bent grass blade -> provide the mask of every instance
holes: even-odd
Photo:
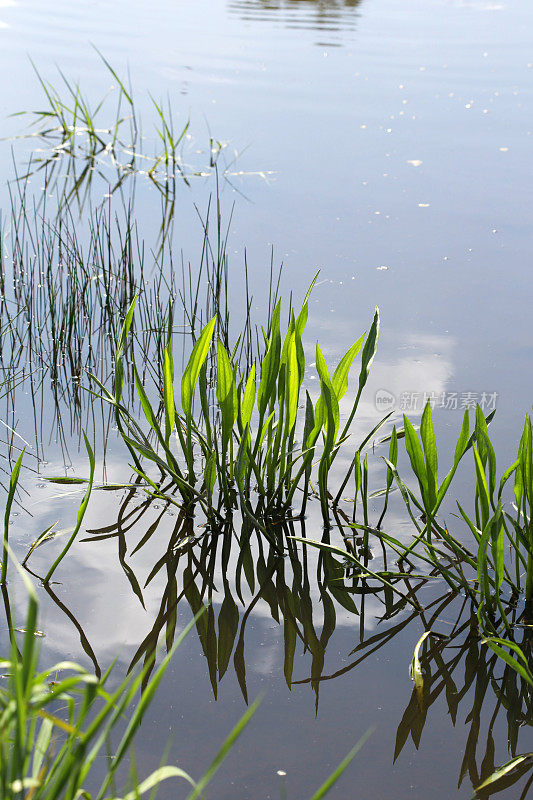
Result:
[[[10,481],[4,516],[4,530],[2,556],[2,565],[0,575],[0,585],[5,585],[7,578],[8,552],[9,530],[9,519],[15,495],[25,450],[25,447],[20,454],[16,462],[10,477]]]
[[[56,569],[66,555],[73,543],[81,527],[89,501],[91,495],[93,483],[95,467],[95,460],[93,451],[84,431],[83,435],[89,459],[90,467],[90,475],[87,489],[79,507],[76,524],[74,530],[67,543],[48,571],[44,580],[45,583],[49,583]]]

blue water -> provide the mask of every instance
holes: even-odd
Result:
[[[1,132],[6,138],[21,132],[27,120],[8,114],[42,108],[42,95],[30,58],[44,78],[59,82],[56,65],[96,100],[113,82],[92,46],[98,48],[121,75],[130,74],[147,150],[156,145],[149,94],[171,105],[178,126],[191,119],[188,153],[194,164],[203,162],[210,134],[222,143],[228,176],[221,184],[221,203],[227,219],[234,204],[230,235],[230,287],[239,298],[245,247],[257,313],[264,312],[264,288],[272,247],[275,263],[283,262],[282,290],[301,297],[318,267],[322,271],[310,305],[309,348],[318,336],[328,358],[334,361],[369,324],[376,304],[382,313],[382,341],[362,407],[361,428],[377,418],[376,391],[384,392],[399,415],[405,408],[416,418],[428,393],[437,401],[436,426],[445,443],[459,426],[463,407],[474,400],[498,406],[493,438],[505,466],[510,463],[524,415],[533,399],[533,352],[530,329],[532,299],[531,139],[533,126],[533,7],[525,0],[505,2],[478,0],[364,0],[349,2],[226,0],[70,3],[65,0],[0,0]],[[377,723],[378,731],[332,795],[337,799],[470,797],[470,780],[456,788],[466,736],[466,707],[454,728],[442,698],[431,708],[419,751],[410,741],[393,767],[395,733],[412,690],[407,671],[418,629],[414,624],[380,655],[338,679],[325,682],[317,717],[310,687],[285,688],[278,626],[259,610],[252,618],[247,646],[251,676],[250,697],[265,693],[262,706],[222,773],[212,797],[229,798],[278,797],[276,770],[288,771],[289,798],[309,795],[369,726]],[[215,705],[197,640],[189,637],[145,727],[145,749],[138,756],[142,768],[154,769],[170,732],[174,735],[173,758],[197,774],[245,707],[231,669]],[[114,547],[97,552],[94,546],[76,549],[74,575],[90,584],[60,586],[105,662],[118,650],[125,665],[155,614],[158,598],[155,586],[146,615],[136,605],[120,570],[113,567]],[[181,194],[175,237],[191,260],[199,250],[192,202],[205,207],[213,180],[198,177]],[[49,606],[47,649],[83,659],[77,633]],[[338,627],[330,651],[332,673],[343,663],[358,637],[347,623]],[[138,197],[138,210],[148,223],[158,214],[157,193],[147,189]],[[112,499],[91,511],[90,528],[116,512]],[[2,175],[12,178],[11,140],[0,148]],[[506,760],[506,730],[501,725],[495,734],[498,763]],[[37,509],[37,521],[49,519],[58,502],[51,500]],[[25,139],[14,144],[16,157],[33,146]],[[533,750],[525,731],[522,750]]]

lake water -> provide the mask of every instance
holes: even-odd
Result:
[[[93,47],[97,47],[121,76],[130,73],[147,152],[156,145],[150,96],[171,106],[178,129],[191,119],[185,157],[196,166],[206,161],[210,135],[225,145],[220,159],[228,175],[220,183],[222,215],[229,221],[230,291],[240,320],[245,249],[256,313],[263,316],[270,259],[283,264],[281,293],[301,298],[317,269],[322,270],[310,304],[309,344],[317,338],[333,363],[370,323],[376,304],[383,318],[380,345],[359,418],[363,430],[378,419],[377,392],[397,411],[419,416],[426,394],[439,399],[434,422],[445,447],[459,427],[464,406],[476,400],[497,408],[493,439],[503,466],[512,462],[523,420],[533,398],[533,349],[530,336],[532,227],[531,210],[533,103],[532,4],[483,0],[357,0],[333,2],[305,0],[224,0],[70,3],[65,0],[0,0],[0,64],[4,78],[0,101],[3,137],[21,133],[26,119],[7,115],[43,107],[43,97],[30,58],[44,78],[60,84],[57,67],[96,101],[113,81]],[[509,727],[495,696],[478,705],[490,682],[482,672],[469,684],[468,647],[458,658],[452,682],[435,671],[434,696],[423,725],[411,706],[412,734],[394,760],[412,690],[407,667],[424,626],[404,609],[392,620],[378,624],[382,602],[369,597],[364,624],[367,639],[402,620],[407,624],[388,642],[350,670],[360,638],[360,619],[338,608],[336,630],[327,644],[319,700],[307,682],[287,687],[284,676],[284,633],[261,598],[247,616],[245,646],[248,699],[263,695],[261,707],[216,778],[210,796],[226,799],[278,798],[280,769],[287,772],[288,798],[309,796],[371,725],[378,728],[330,796],[339,800],[468,798],[482,770],[507,761]],[[232,661],[214,699],[207,660],[194,633],[181,647],[145,722],[138,758],[140,773],[156,767],[170,735],[173,739],[171,758],[198,777],[246,706]],[[95,660],[104,669],[116,655],[126,668],[156,620],[167,581],[160,574],[147,591],[142,609],[118,560],[116,539],[77,544],[57,595],[89,638]],[[13,519],[15,543],[22,551],[52,520],[72,518],[80,495],[59,498],[35,476],[27,479],[33,517]],[[214,186],[213,176],[192,178],[190,187],[180,186],[175,224],[176,247],[194,261],[201,237],[193,203],[204,210]],[[43,657],[58,655],[90,662],[75,624],[43,593]],[[99,530],[121,518],[121,500],[102,492],[93,498],[84,528]],[[147,231],[159,223],[159,194],[145,181],[137,195],[137,216]],[[143,548],[131,563],[143,580],[165,547],[173,521],[164,520],[152,553]],[[0,158],[6,183],[13,175],[12,144],[16,163],[24,161],[34,142],[10,139],[1,143]],[[119,482],[130,477],[122,448],[111,443],[107,474]],[[319,638],[325,620],[319,590],[311,579],[308,593]],[[293,680],[309,680],[312,657],[302,646],[295,657]],[[453,602],[440,610],[435,625],[451,630],[461,609]],[[76,473],[85,474],[85,456],[77,451],[77,435],[65,434]],[[46,440],[46,474],[63,468],[61,451]],[[518,753],[533,750],[529,728],[520,729]],[[143,516],[128,540],[129,554],[147,528]],[[31,442],[33,427],[20,412],[17,430]],[[36,551],[35,571],[50,563],[50,550]],[[186,604],[178,613],[178,629],[191,617]],[[500,794],[512,800],[524,789],[520,784]],[[218,616],[224,588],[220,586],[213,603]],[[182,796],[167,788],[160,797]],[[152,523],[158,509],[147,510]]]

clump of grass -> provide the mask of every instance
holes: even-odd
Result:
[[[183,308],[183,318],[173,323],[175,335],[197,337],[207,318],[217,315],[217,335],[228,342],[229,317],[227,303],[228,260],[227,255],[227,233],[217,204],[217,217],[214,224],[211,200],[199,221],[200,251],[196,266],[184,263],[176,270],[172,234],[167,221],[162,222],[163,233],[155,252],[141,237],[135,217],[133,199],[124,195],[120,204],[111,199],[86,211],[82,226],[68,207],[37,209],[32,203],[28,184],[20,184],[11,191],[11,216],[1,219],[0,294],[0,399],[6,397],[5,419],[14,414],[19,403],[18,386],[31,397],[36,457],[44,460],[44,442],[51,437],[59,439],[65,463],[69,463],[68,429],[82,442],[82,429],[101,428],[104,449],[109,438],[110,413],[106,404],[87,403],[88,396],[79,388],[82,381],[91,388],[90,373],[105,381],[114,362],[116,342],[124,319],[133,300],[138,294],[135,321],[129,333],[144,356],[138,365],[142,381],[156,378],[155,364],[164,351],[169,325],[169,309],[177,300]],[[254,345],[250,328],[240,347],[250,355]],[[132,367],[126,355],[124,359],[126,376],[133,380]],[[48,415],[43,410],[50,408],[52,430],[44,428]]]
[[[472,449],[474,464],[475,486],[473,513],[469,513],[458,503],[459,512],[474,540],[474,550],[470,549],[436,521],[436,512],[452,480],[446,479],[431,511],[426,500],[431,479],[436,473],[437,450],[434,438],[429,431],[431,412],[428,405],[422,419],[421,436],[426,455],[426,465],[421,458],[421,450],[413,428],[406,419],[406,446],[414,473],[418,479],[427,521],[420,538],[431,562],[453,589],[466,593],[475,603],[479,623],[487,644],[533,687],[533,674],[519,645],[513,641],[513,629],[521,620],[511,621],[505,607],[515,607],[519,597],[523,598],[523,624],[529,625],[533,595],[533,539],[531,523],[532,476],[533,456],[530,416],[526,418],[516,460],[498,479],[496,455],[490,438],[487,421],[478,405],[476,411],[474,433],[468,436],[467,414],[457,444],[453,472],[456,464],[468,449]],[[509,514],[505,508],[504,494],[507,483],[513,476],[516,515]],[[511,569],[506,563],[505,549],[510,552]],[[433,466],[433,473],[428,465],[428,453]],[[476,580],[471,579],[472,570]]]
[[[429,577],[441,577],[455,594],[462,593],[474,604],[482,640],[533,688],[533,670],[522,646],[514,640],[514,629],[530,626],[533,595],[533,535],[532,531],[533,467],[532,427],[530,417],[526,418],[515,462],[498,478],[495,452],[487,429],[494,413],[485,418],[480,407],[476,408],[474,429],[470,430],[468,409],[465,413],[450,471],[440,483],[438,473],[438,454],[430,403],[422,415],[419,437],[411,421],[404,416],[403,438],[411,470],[410,480],[404,482],[398,471],[398,432],[393,428],[388,458],[383,458],[387,471],[384,508],[376,528],[368,525],[366,471],[357,458],[355,470],[356,495],[361,492],[363,503],[363,521],[347,523],[348,527],[363,532],[365,545],[371,535],[397,554],[397,568],[389,573],[372,571],[366,560],[361,561],[352,551],[323,542],[307,542],[312,545],[341,556],[363,574],[369,575],[397,593],[398,589],[390,581],[404,575],[402,568],[414,569],[416,564]],[[470,544],[453,532],[438,514],[460,463],[469,450],[474,456],[474,485],[473,512],[469,513],[458,503],[459,514],[474,542]],[[406,545],[381,528],[393,479],[397,485],[414,530],[412,543]],[[505,488],[514,475],[514,515],[506,511]],[[419,495],[408,486],[416,479]],[[509,564],[505,558],[506,548],[510,554]]]
[[[175,199],[175,182],[179,177],[187,184],[194,175],[204,177],[214,171],[224,144],[210,138],[207,147],[207,157],[200,168],[185,164],[183,151],[189,128],[189,120],[184,121],[177,132],[170,101],[166,105],[150,97],[155,117],[154,124],[157,146],[153,155],[143,152],[140,125],[131,83],[121,77],[105,57],[96,50],[113,84],[106,93],[95,100],[88,97],[79,83],[72,81],[59,69],[60,84],[44,79],[32,61],[35,74],[43,92],[44,108],[33,112],[20,112],[12,116],[25,116],[30,118],[29,131],[18,138],[36,138],[47,147],[42,154],[32,154],[27,171],[19,179],[24,179],[39,172],[44,172],[48,191],[54,189],[65,207],[76,199],[81,210],[89,196],[96,175],[103,180],[111,194],[120,189],[129,178],[138,175],[146,176],[170,205]]]
[[[281,333],[281,300],[274,306],[268,332],[263,331],[263,340],[259,347],[258,363],[241,365],[236,355],[238,342],[230,353],[222,340],[214,341],[216,316],[207,323],[197,338],[180,380],[181,404],[176,400],[171,320],[159,370],[158,381],[161,391],[154,409],[133,358],[134,383],[148,428],[146,433],[123,402],[124,373],[122,357],[134,316],[135,299],[128,312],[116,347],[114,392],[110,392],[100,381],[102,397],[113,406],[120,431],[134,461],[136,471],[152,488],[154,495],[160,496],[160,489],[141,466],[139,458],[155,463],[163,476],[170,478],[181,496],[182,504],[191,508],[197,503],[210,520],[219,521],[236,508],[268,535],[264,520],[304,513],[314,461],[318,456],[317,482],[324,523],[329,526],[329,497],[328,478],[337,453],[345,441],[360,400],[376,349],[379,330],[379,314],[377,309],[367,338],[363,335],[348,349],[331,376],[318,343],[316,347],[316,366],[320,383],[320,396],[314,404],[306,392],[304,420],[299,410],[306,364],[302,339],[307,322],[309,297],[315,278],[298,314],[291,311],[285,337]],[[358,388],[346,423],[341,432],[339,404],[347,391],[350,368],[361,350],[361,361]],[[208,398],[208,357],[212,357],[210,369],[215,405]],[[299,513],[293,506],[297,490],[304,496]]]
[[[112,692],[107,691],[109,672],[100,680],[72,662],[61,662],[42,672],[38,670],[38,652],[36,641],[38,606],[36,592],[28,579],[21,570],[28,592],[28,609],[21,650],[16,643],[15,632],[11,630],[11,655],[0,662],[0,668],[6,671],[7,681],[5,688],[0,688],[0,727],[2,731],[0,742],[0,795],[7,800],[72,800],[81,796],[88,798],[108,796],[120,766],[130,758],[133,741],[141,721],[170,661],[170,654],[162,661],[141,700],[136,697],[144,674],[131,675]],[[170,765],[161,767],[139,784],[134,776],[134,787],[124,795],[124,800],[132,800],[170,778],[184,779],[195,788],[195,781],[181,769]],[[99,790],[89,792],[95,762],[104,747],[109,746],[111,733],[122,726],[124,714],[136,705],[109,762]]]

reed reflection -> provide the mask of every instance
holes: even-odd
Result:
[[[305,30],[323,34],[320,39],[314,42],[318,45],[341,46],[345,35],[355,30],[359,14],[358,10],[362,0],[230,0],[228,7],[230,15],[237,16],[245,22],[261,22],[280,23],[287,29]]]

